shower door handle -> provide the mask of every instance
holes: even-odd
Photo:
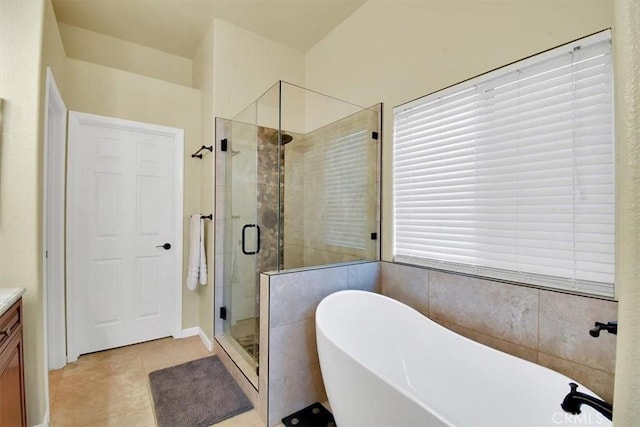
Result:
[[[260,227],[255,224],[245,224],[242,229],[242,253],[246,255],[252,255],[257,254],[260,250]],[[247,251],[246,248],[246,232],[247,228],[255,228],[253,227],[257,228],[257,247],[255,251]]]
[[[255,252],[256,254],[260,252],[260,242],[261,244],[260,237],[261,231],[259,226],[257,225],[256,224],[257,232],[257,247]]]

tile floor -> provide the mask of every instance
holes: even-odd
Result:
[[[51,427],[84,426],[143,427],[156,425],[148,379],[150,372],[211,355],[198,336],[176,340],[168,338],[91,354],[80,357],[77,362],[71,363],[62,369],[49,372]],[[265,427],[256,410],[252,410],[214,425],[218,427]]]

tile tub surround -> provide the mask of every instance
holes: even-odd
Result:
[[[0,316],[6,312],[25,292],[27,290],[24,288],[15,287],[13,288],[0,288]]]
[[[534,362],[564,374],[584,384],[610,403],[613,399],[614,368],[616,337],[603,332],[599,338],[592,338],[588,332],[596,321],[606,322],[617,319],[617,302],[516,285],[388,262],[381,262],[381,293],[403,302],[459,334],[494,348]]]
[[[261,299],[266,304],[261,304],[261,323],[260,381],[261,415],[268,426],[277,425],[282,418],[315,402],[327,401],[318,360],[315,333],[315,310],[322,299],[330,294],[342,290],[353,289],[380,292],[380,262],[363,262],[359,263],[324,267],[314,269],[276,274],[262,274],[261,279]]]

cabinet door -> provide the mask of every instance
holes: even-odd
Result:
[[[17,334],[6,349],[0,356],[0,426],[5,427],[21,427],[26,425],[24,401],[23,399],[24,387],[22,369],[22,345],[21,334]]]

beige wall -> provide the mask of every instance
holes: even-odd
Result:
[[[26,287],[24,298],[24,338],[26,390],[28,401],[28,423],[35,424],[42,422],[45,409],[44,372],[44,353],[42,320],[41,217],[40,210],[42,193],[39,168],[42,154],[38,123],[41,117],[42,106],[40,97],[42,37],[43,33],[44,2],[0,1],[0,96],[3,100],[3,124],[0,157],[0,287]]]
[[[60,32],[68,57],[127,71],[153,78],[159,79],[189,87],[192,87],[192,63],[191,59],[171,54],[130,42],[59,22]]]
[[[184,177],[184,227],[183,280],[187,274],[189,223],[186,219],[193,213],[200,213],[200,168],[197,160],[189,156],[201,146],[201,131],[200,94],[198,90],[120,70],[73,59],[67,59],[67,79],[65,99],[69,110],[77,111],[180,128],[185,130]],[[199,326],[199,297],[197,292],[188,291],[183,285],[183,328]]]
[[[43,148],[46,68],[50,67],[60,90],[64,95],[65,54],[50,0],[29,2],[9,1],[0,2],[0,96],[4,101],[3,131],[0,148],[0,287],[23,286],[28,290],[23,298],[25,319],[23,332],[25,353],[25,371],[28,423],[37,424],[43,422],[46,408],[46,375],[43,319],[42,252]]]
[[[43,85],[41,89],[42,102],[44,102],[45,87],[44,83],[46,80],[46,68],[50,67],[63,98],[66,91],[66,52],[56,20],[53,7],[50,0],[45,0],[45,11],[43,35],[41,78]]]
[[[616,22],[615,30],[616,62],[616,102],[617,168],[618,172],[617,191],[618,215],[615,222],[618,228],[617,253],[616,289],[619,300],[619,329],[616,364],[615,405],[614,420],[616,425],[624,426],[638,425],[638,399],[640,395],[640,309],[640,262],[640,211],[638,203],[640,199],[640,103],[640,3],[635,0],[615,0]]]
[[[214,19],[214,112],[216,117],[231,118],[257,99],[269,88],[279,80],[283,80],[299,85],[303,85],[305,78],[305,57],[302,52],[295,50],[224,21]]]
[[[567,0],[467,1],[433,0],[427,2],[370,0],[306,53],[306,87],[362,105],[371,105],[384,101],[383,176],[383,259],[392,260],[392,196],[391,189],[392,115],[393,107],[452,84],[530,55],[609,27],[613,25],[612,4],[611,0]]]
[[[214,135],[213,90],[213,41],[214,28],[212,24],[198,47],[193,59],[193,86],[201,91],[201,137],[202,145],[215,146]],[[207,286],[198,288],[199,298],[199,325],[205,335],[213,342],[213,317],[214,309],[213,300],[215,271],[214,242],[214,221],[205,221],[206,248],[208,273]],[[206,215],[214,212],[214,192],[213,192],[215,153],[215,148],[213,153],[207,153],[200,162],[201,176],[200,191],[200,204],[201,212]]]

